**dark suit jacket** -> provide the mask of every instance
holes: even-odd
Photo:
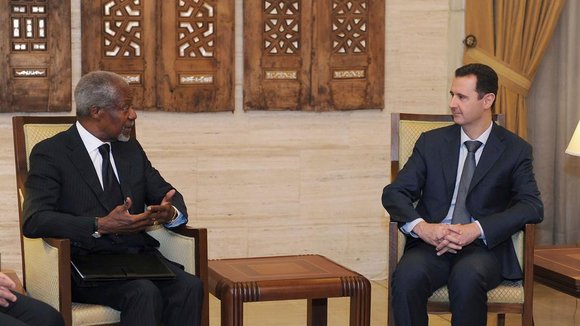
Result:
[[[466,200],[467,209],[480,224],[485,234],[488,248],[494,253],[502,265],[502,275],[509,279],[517,279],[523,276],[512,244],[511,236],[523,228],[524,224],[541,222],[543,218],[543,206],[533,172],[532,161],[532,148],[527,142],[500,126],[494,124],[475,171]],[[460,144],[460,125],[454,125],[423,133],[417,141],[410,159],[399,173],[395,181],[383,189],[382,202],[392,220],[402,223],[410,222],[420,217],[431,223],[441,222],[448,213],[454,190],[457,172]],[[422,240],[408,236],[407,246]]]
[[[132,252],[151,249],[160,246],[157,241],[144,232],[130,235],[105,235],[98,239],[92,237],[95,217],[106,216],[113,208],[108,206],[103,197],[103,191],[93,164],[86,150],[75,125],[67,130],[37,144],[30,153],[30,167],[25,192],[23,234],[28,237],[44,237],[67,238],[71,240],[72,254],[100,251],[117,252]],[[173,188],[151,164],[141,146],[134,138],[127,142],[112,142],[112,151],[119,176],[123,196],[132,198],[131,214],[142,213],[147,205],[159,204],[167,192]],[[182,196],[178,191],[173,198],[173,205],[187,218],[187,210]]]

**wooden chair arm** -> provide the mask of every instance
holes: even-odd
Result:
[[[203,282],[204,299],[202,313],[202,325],[206,326],[209,325],[209,294],[208,271],[208,257],[207,234],[207,229],[203,228],[194,228],[187,226],[169,230],[159,226],[148,229],[149,234],[161,242],[161,252],[168,258],[181,263],[179,256],[184,254],[181,249],[179,253],[176,253],[167,248],[163,249],[164,245],[164,240],[180,241],[178,237],[193,239],[194,255],[193,259],[195,267],[194,273]],[[191,244],[191,240],[185,242],[184,245]],[[169,232],[161,232],[166,229]],[[175,235],[171,236],[172,232]],[[170,237],[168,240],[166,237]],[[184,248],[179,248],[184,250]]]
[[[202,321],[201,325],[205,326],[209,326],[209,291],[208,268],[208,255],[207,232],[207,228],[193,228],[185,225],[184,227],[172,230],[174,232],[186,236],[193,237],[195,240],[195,247],[196,275],[199,277],[203,284],[204,298],[202,314]]]
[[[391,221],[389,224],[388,232],[389,234],[389,252],[388,263],[389,261],[388,269],[388,273],[389,281],[398,263],[400,253],[399,252],[399,236],[400,236],[398,227],[398,223]]]
[[[525,236],[524,249],[524,279],[523,283],[524,289],[524,310],[530,313],[523,315],[524,321],[530,324],[533,324],[533,317],[531,312],[533,312],[533,300],[534,278],[534,258],[535,236],[535,224],[526,224],[524,231]]]

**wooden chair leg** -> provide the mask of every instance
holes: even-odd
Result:
[[[505,314],[501,313],[502,314],[497,314],[497,326],[505,326]]]

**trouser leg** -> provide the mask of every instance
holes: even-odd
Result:
[[[424,243],[420,243],[406,250],[394,273],[391,282],[393,298],[393,310],[395,321],[397,326],[425,326],[428,324],[427,307],[426,309],[427,301],[434,291],[445,284],[449,271],[449,263],[448,259],[442,256],[437,256],[434,247]]]
[[[501,271],[501,266],[493,254],[486,248],[476,244],[472,244],[465,247],[454,257],[448,282],[448,286],[449,292],[453,326],[485,326],[487,319],[487,292],[500,284],[502,280]]]
[[[17,298],[16,302],[10,303],[8,307],[0,307],[0,325],[7,325],[14,326],[18,325],[39,326],[64,326],[64,321],[62,315],[56,310],[44,302],[40,301],[28,296],[25,296],[17,292],[13,292]]]

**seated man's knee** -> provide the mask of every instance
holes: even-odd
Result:
[[[404,270],[396,270],[393,274],[391,282],[391,286],[393,291],[393,295],[397,296],[401,295],[405,295],[410,292],[416,293],[420,288],[429,289],[429,278],[426,272],[422,271],[418,269]]]
[[[488,282],[484,273],[476,268],[474,268],[465,270],[460,273],[452,273],[448,280],[448,286],[450,293],[461,298],[469,299],[473,296],[486,294],[488,290]]]
[[[162,307],[163,302],[163,298],[161,293],[157,287],[153,282],[149,280],[144,279],[142,280],[138,280],[132,281],[130,286],[125,293],[126,300],[126,304],[138,304],[142,306],[144,305],[153,307],[157,306]]]
[[[64,320],[62,316],[58,311],[54,310],[50,310],[43,314],[43,321],[44,325],[51,326],[63,326],[65,325]]]
[[[24,320],[28,323],[32,324],[52,326],[64,326],[64,320],[61,314],[55,309],[51,306],[41,301],[36,300],[30,297],[18,295],[18,299],[17,303],[20,302],[26,305],[30,309],[26,313],[20,316]]]
[[[182,292],[184,296],[189,296],[191,295],[195,297],[195,296],[203,298],[204,288],[203,290],[203,285],[202,281],[198,278],[192,275],[190,275],[187,277],[182,279],[181,282],[181,286]]]

